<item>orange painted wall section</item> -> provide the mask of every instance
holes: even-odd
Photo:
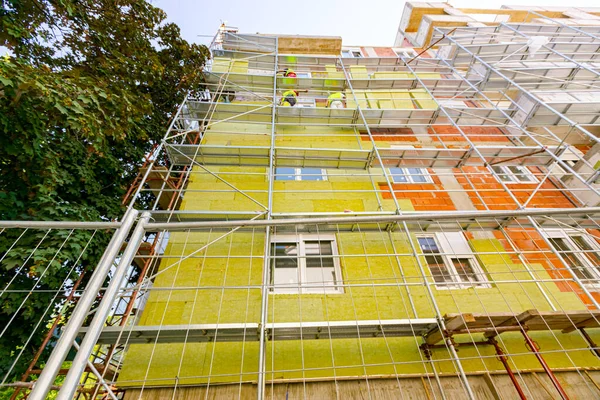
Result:
[[[494,127],[463,127],[461,128],[464,133],[471,141],[478,142],[493,142],[506,143],[510,142],[507,136],[503,133],[501,129]],[[449,125],[436,125],[428,128],[428,133],[434,136],[434,141],[446,143],[459,142],[466,142],[464,137],[456,127]]]
[[[563,263],[551,252],[550,248],[538,232],[533,229],[506,229],[505,231],[510,241],[499,231],[494,231],[496,238],[501,242],[505,249],[512,251],[511,241],[517,251],[524,252],[521,253],[525,260],[533,264],[537,263],[542,265],[553,279],[566,279],[571,281],[560,281],[552,282],[563,292],[575,292],[587,306],[591,308],[595,308],[591,300],[576,283],[572,281],[572,276]],[[592,291],[591,293],[595,300],[600,301],[600,293]],[[514,262],[520,262],[516,254],[510,254]],[[596,231],[589,230],[590,234],[598,236],[600,231]]]
[[[464,174],[470,174],[468,178],[459,171],[461,170],[455,169],[456,178],[461,185],[467,192],[474,206],[479,210],[486,210],[485,204],[489,209],[496,210],[507,210],[516,209],[518,205],[513,200],[494,176],[484,167],[463,167]],[[546,180],[542,185],[534,197],[528,202],[528,207],[535,208],[570,208],[575,207],[573,203],[558,184],[553,181]],[[539,183],[533,183],[529,184],[521,183],[506,183],[506,185],[514,196],[523,204],[535,189]],[[537,168],[533,167],[528,169],[538,176],[542,172]]]
[[[379,58],[380,57],[397,57],[396,53],[391,49],[393,48],[383,47],[373,47],[373,49]]]
[[[394,195],[397,199],[407,199],[411,201],[416,211],[448,211],[457,210],[453,202],[441,183],[438,178],[434,175],[432,170],[428,169],[428,171],[434,183],[423,184],[403,183],[393,183],[392,188]],[[387,199],[392,199],[392,195],[387,184],[379,182],[379,187],[381,191],[382,198]]]
[[[370,129],[373,140],[378,141],[387,141],[410,142],[417,142],[418,138],[414,134],[413,130],[410,128],[372,128]],[[362,141],[370,141],[367,131],[360,131]]]

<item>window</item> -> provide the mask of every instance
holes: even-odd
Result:
[[[389,168],[389,172],[391,176],[393,183],[431,183],[433,182],[426,168]]]
[[[316,103],[314,98],[299,97],[296,99],[297,103],[295,107],[313,108],[316,107]]]
[[[584,153],[577,149],[572,146],[568,146],[560,155],[560,159],[572,169],[574,169],[577,163],[584,158]],[[554,166],[552,170],[552,175],[564,181],[566,181],[574,175],[570,172],[557,163]],[[593,178],[589,182],[596,183]],[[556,153],[556,148],[551,149]]]
[[[337,251],[335,236],[331,235],[310,235],[301,234],[297,235],[277,235],[273,237],[271,246],[270,291],[274,293],[343,293],[343,287],[339,286],[342,278]]]
[[[560,255],[563,260],[578,278],[583,280],[586,284],[600,287],[600,246],[590,235],[576,231],[552,230],[547,230],[544,233],[552,246]]]
[[[418,53],[413,49],[409,48],[396,48],[392,50],[398,55],[396,56],[409,59],[416,57]]]
[[[281,180],[312,181],[322,181],[327,180],[327,177],[325,169],[313,168],[292,168],[285,167],[281,168],[275,168],[275,180]]]
[[[533,174],[528,168],[521,166],[492,166],[492,168],[498,176],[501,181],[509,183],[534,183],[538,182],[537,178]]]
[[[482,282],[487,280],[485,274],[479,265],[475,256],[469,246],[464,236],[461,232],[449,232],[445,233],[438,233],[419,235],[417,238],[419,245],[432,276],[439,289],[450,289],[476,287],[489,289],[490,285]]]
[[[350,49],[346,49],[342,50],[341,54],[343,58],[363,58],[363,55],[360,49],[361,48],[352,48]]]

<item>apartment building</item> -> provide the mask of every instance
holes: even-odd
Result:
[[[600,396],[600,248],[600,86],[600,8],[503,7],[495,10],[457,9],[446,3],[406,3],[394,47],[346,46],[339,37],[246,34],[222,25],[211,45],[212,60],[206,70],[206,95],[184,100],[161,145],[150,156],[131,194],[153,193],[155,200],[145,238],[135,257],[137,284],[122,288],[113,323],[97,333],[94,359],[108,364],[101,376],[127,399],[240,398],[364,398],[490,399],[595,398]],[[80,388],[103,392],[102,380],[88,370]],[[297,91],[293,107],[283,103],[291,90]],[[331,107],[333,96],[342,93],[342,107]]]

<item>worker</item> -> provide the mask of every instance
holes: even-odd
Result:
[[[344,103],[345,99],[345,95],[341,92],[336,92],[329,95],[327,101],[327,107],[330,108],[340,109],[341,108],[345,108],[345,104]]]
[[[229,90],[221,90],[223,91],[219,94],[218,99],[219,102],[230,103],[234,100],[235,100],[236,95],[235,91]]]
[[[297,101],[298,91],[296,90],[290,90],[292,89],[285,91],[282,96],[280,103],[281,106],[287,106],[292,107],[296,105]]]
[[[282,71],[281,72],[283,73],[283,77],[290,78],[296,78],[297,76],[295,72],[291,69],[290,68],[286,68]]]

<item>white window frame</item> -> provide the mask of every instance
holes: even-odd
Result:
[[[589,280],[582,282],[588,287],[596,289],[600,289],[600,265],[595,265],[582,251],[572,237],[577,236],[582,238],[586,244],[594,250],[600,257],[600,246],[597,241],[592,238],[588,233],[577,230],[565,229],[545,229],[542,232],[546,239],[557,238],[563,239],[575,257],[592,277],[590,278],[583,278]],[[556,250],[566,265],[571,269],[569,262],[561,255],[562,250],[558,249],[551,244],[552,249]]]
[[[341,50],[341,57],[344,58],[365,58],[365,57],[361,49],[357,47],[358,48],[346,48]],[[344,52],[348,52],[349,56],[347,57],[344,56]],[[359,57],[355,56],[354,53],[359,53],[360,55]]]
[[[433,238],[440,252],[439,254],[450,276],[450,280],[443,283],[436,282],[431,272],[431,277],[434,281],[435,286],[439,290],[479,288],[491,288],[492,286],[487,282],[488,278],[486,274],[469,245],[467,240],[462,232],[433,232],[435,233],[421,234],[416,235],[417,238]],[[454,265],[453,259],[467,259],[477,277],[485,281],[477,283],[463,280]],[[419,241],[419,256],[425,258],[425,255],[430,253],[423,253]],[[424,266],[429,267],[428,261],[424,260]]]
[[[311,72],[295,72],[297,76],[297,78],[308,79],[306,78],[311,78],[312,76]]]
[[[408,172],[409,168],[399,167],[394,167],[392,168],[388,168],[388,172],[391,179],[392,183],[401,183],[422,184],[433,183],[433,180],[427,168],[410,168],[411,169],[418,169],[420,174],[412,174]],[[394,180],[394,175],[403,175],[407,178],[407,182],[397,181]],[[414,176],[421,176],[425,178],[426,182],[419,182],[414,180]],[[398,169],[403,170],[401,174],[396,173],[392,173],[392,169]]]
[[[296,103],[295,107],[312,108],[316,108],[316,102],[314,98],[298,97],[296,99],[297,103]]]
[[[313,182],[326,181],[328,180],[326,169],[320,169],[322,178],[321,180],[306,180],[302,179],[303,175],[301,170],[305,168],[282,167],[277,167],[276,166],[275,171],[276,176],[274,178],[275,180],[288,181],[293,181],[291,180],[277,179],[277,175],[283,175],[281,174],[277,174],[277,168],[293,168],[294,170],[294,181],[309,181]]]
[[[392,48],[392,49],[397,56],[399,58],[403,57],[409,59],[413,58],[417,56],[418,52],[416,51],[412,48]]]
[[[269,292],[272,294],[343,294],[344,292],[340,261],[337,245],[337,241],[335,235],[307,234],[296,234],[294,235],[273,235],[271,238],[271,246],[275,243],[290,243],[295,242],[298,250],[298,286],[283,288],[279,288],[271,287]],[[314,287],[305,287],[307,278],[306,253],[306,242],[315,242],[330,242],[332,251],[332,255],[326,258],[332,258],[334,266],[335,279],[333,285],[328,285],[318,286],[319,282],[310,284]],[[274,254],[271,254],[271,261],[269,264],[269,284],[273,285],[274,275],[273,266],[272,262]]]
[[[460,109],[469,108],[465,101],[461,100],[451,99],[439,99],[438,102],[441,106],[446,107],[452,109]]]
[[[518,175],[525,175],[531,179],[528,181],[521,180],[522,178],[509,169],[509,167],[507,166],[493,165],[492,168],[496,174],[504,176],[507,180],[502,180],[499,175],[498,177],[502,182],[509,183],[513,183],[532,184],[539,183],[539,181],[535,175],[525,166],[510,166],[517,168],[520,172]],[[501,173],[495,170],[495,168],[499,168],[502,172]]]

